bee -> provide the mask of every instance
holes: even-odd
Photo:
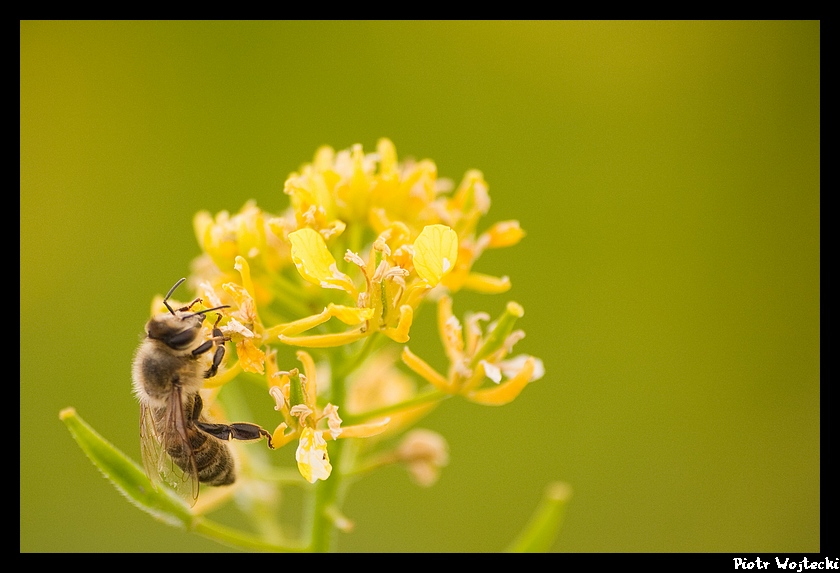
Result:
[[[202,327],[207,313],[224,309],[226,305],[194,312],[189,310],[201,301],[200,297],[182,308],[173,309],[168,302],[171,295],[185,279],[181,278],[169,291],[163,301],[168,312],[153,316],[145,326],[146,335],[135,355],[132,368],[134,393],[140,403],[140,434],[142,458],[145,471],[154,484],[165,481],[193,505],[198,497],[200,483],[215,486],[231,485],[236,479],[234,458],[226,441],[267,438],[269,447],[273,449],[271,435],[258,425],[247,423],[222,424],[209,422],[203,414],[203,402],[199,392],[205,379],[215,376],[224,356],[226,338],[218,327],[221,313],[212,329],[212,337],[204,340]],[[199,358],[212,351],[212,362],[207,370]]]

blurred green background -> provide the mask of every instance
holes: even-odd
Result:
[[[371,152],[380,136],[393,139],[400,157],[430,158],[456,183],[470,167],[484,171],[493,203],[485,222],[517,218],[528,234],[517,247],[486,253],[476,270],[511,277],[514,288],[503,296],[458,295],[454,309],[499,312],[508,299],[524,305],[526,338],[516,348],[543,358],[547,373],[510,405],[494,409],[450,399],[421,424],[447,436],[452,458],[436,487],[420,490],[396,467],[374,474],[351,488],[345,511],[357,529],[338,538],[340,551],[496,551],[504,548],[526,522],[549,481],[568,481],[574,492],[555,551],[582,552],[820,552],[820,22],[20,22],[20,551],[226,551],[225,546],[158,523],[126,502],[83,455],[57,416],[69,405],[120,448],[139,459],[138,407],[130,391],[130,363],[155,294],[163,294],[199,252],[190,221],[198,209],[237,211],[250,197],[269,212],[284,209],[283,181],[324,143],[341,150],[359,142]],[[428,312],[412,339],[439,354]]]

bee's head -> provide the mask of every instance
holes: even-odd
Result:
[[[147,323],[147,332],[150,339],[158,340],[175,350],[183,350],[189,348],[198,337],[204,318],[203,314],[177,312],[172,314],[162,314],[154,317]]]
[[[147,323],[148,338],[161,341],[174,350],[184,350],[190,347],[198,336],[206,313],[229,307],[229,305],[224,305],[195,312],[189,312],[188,306],[174,311],[168,302],[172,292],[186,279],[182,278],[170,289],[163,301],[169,313],[155,316]]]

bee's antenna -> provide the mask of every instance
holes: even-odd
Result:
[[[221,309],[226,308],[230,308],[230,305],[223,305],[216,307],[202,310],[195,313],[193,314],[198,315],[203,314]]]
[[[183,316],[182,319],[190,318],[197,315],[201,315],[210,312],[218,310],[225,308],[230,308],[230,305],[222,305],[217,307],[201,310],[189,315]]]
[[[172,286],[164,298],[163,303],[171,314],[175,316],[175,313],[167,301],[178,286],[184,282],[187,278],[182,278],[176,282],[174,286]],[[207,312],[206,310],[202,312]]]

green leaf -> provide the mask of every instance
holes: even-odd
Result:
[[[135,505],[165,523],[191,529],[194,523],[194,517],[185,501],[172,491],[164,487],[156,488],[149,479],[141,467],[100,435],[77,414],[74,408],[66,408],[59,413],[59,417],[65,424],[73,437],[87,456],[106,478],[110,480],[119,491]]]
[[[163,486],[158,489],[151,482],[141,467],[100,435],[77,414],[74,408],[66,408],[59,413],[59,417],[65,424],[73,437],[91,461],[115,486],[133,504],[165,523],[175,526],[182,527],[235,548],[260,551],[302,551],[308,549],[304,543],[279,544],[267,542],[254,538],[253,534],[232,529],[192,514],[189,505],[172,490]]]
[[[552,546],[558,534],[565,512],[566,505],[571,496],[571,488],[567,483],[555,482],[548,486],[540,504],[535,511],[526,527],[508,548],[506,552],[547,552]]]

